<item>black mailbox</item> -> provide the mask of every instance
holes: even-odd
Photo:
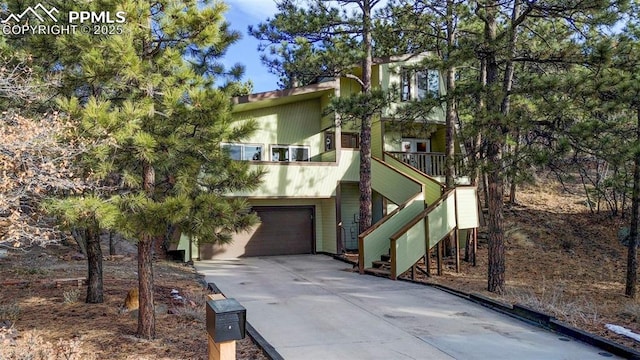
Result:
[[[246,309],[238,302],[235,299],[229,298],[227,299],[213,300],[208,301],[206,310],[207,332],[216,343],[219,343],[234,340],[239,340],[245,338],[246,313]]]

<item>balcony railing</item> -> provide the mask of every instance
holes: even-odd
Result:
[[[446,155],[442,153],[404,152],[388,152],[397,159],[416,168],[426,174],[432,176],[445,176],[446,166],[445,168],[446,159]],[[463,167],[462,156],[455,156],[455,170],[457,175],[460,175]]]

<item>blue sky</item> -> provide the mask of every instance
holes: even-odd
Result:
[[[258,41],[247,33],[247,29],[249,25],[256,25],[274,14],[276,10],[276,6],[274,0],[226,0],[229,10],[225,15],[226,20],[231,24],[231,28],[242,33],[242,39],[230,47],[225,57],[225,63],[230,64],[241,63],[246,67],[245,78],[253,81],[254,85],[254,92],[262,92],[277,89],[277,77],[269,72],[267,68],[260,62],[260,53],[257,51]]]

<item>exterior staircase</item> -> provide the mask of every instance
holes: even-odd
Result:
[[[365,273],[378,276],[387,277],[391,277],[391,256],[388,254],[384,254],[380,256],[380,260],[374,261],[372,263],[372,267],[364,269]]]
[[[400,275],[411,268],[422,259],[430,259],[431,249],[440,244],[438,254],[438,269],[441,270],[441,241],[453,234],[458,240],[460,231],[466,232],[478,227],[478,213],[476,189],[470,186],[461,186],[446,190],[442,184],[419,170],[386,153],[383,160],[376,158],[372,158],[372,188],[398,205],[396,209],[388,214],[366,231],[359,235],[359,269],[361,273],[368,273],[380,276],[387,276],[394,280]]]

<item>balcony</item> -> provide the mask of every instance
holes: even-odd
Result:
[[[389,152],[393,157],[415,168],[428,175],[436,177],[444,177],[446,169],[445,167],[446,157],[444,153],[420,152]],[[455,173],[460,176],[463,165],[463,158],[456,154],[455,161]]]

